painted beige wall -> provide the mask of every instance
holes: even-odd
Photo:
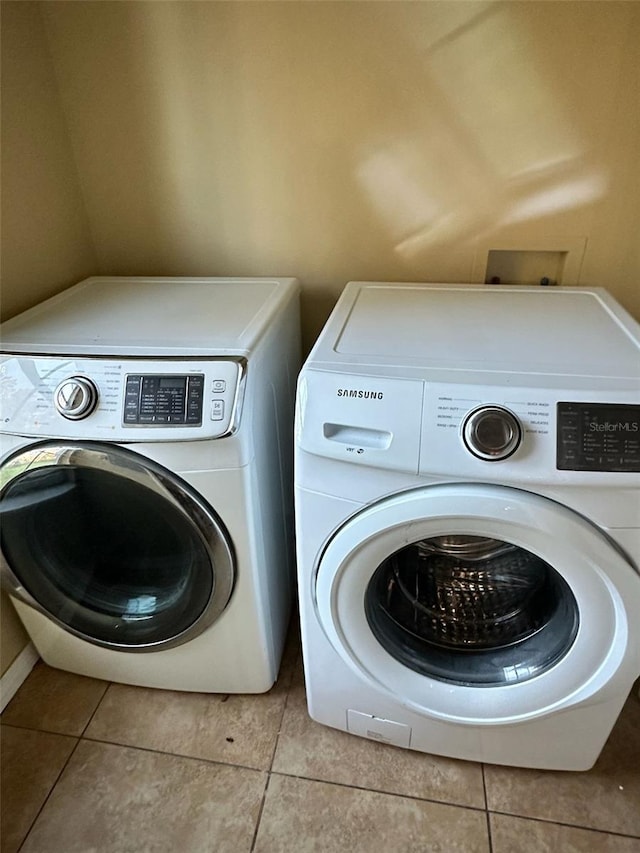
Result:
[[[95,271],[97,267],[64,118],[54,79],[46,38],[38,4],[26,3],[2,3],[2,137],[1,148],[2,188],[1,264],[3,317],[10,316]],[[7,598],[2,594],[0,601],[0,674],[4,673],[27,642],[27,637]]]
[[[296,274],[304,283],[304,323],[308,345],[348,279],[482,280],[488,247],[571,245],[581,284],[605,284],[634,313],[640,316],[638,151],[640,147],[637,103],[640,31],[640,3],[599,3],[210,2],[44,3],[43,10],[101,270],[114,273],[231,274]]]
[[[3,2],[1,7],[2,51],[2,132],[1,148],[2,188],[1,206],[2,274],[2,317],[6,318],[57,292],[77,280],[96,271],[97,265],[66,124],[59,97],[38,2]]]

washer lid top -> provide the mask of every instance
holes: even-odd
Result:
[[[2,329],[2,347],[7,352],[48,352],[58,354],[134,354],[147,355],[180,354],[248,354],[281,306],[286,303],[298,287],[296,279],[244,278],[148,278],[94,277],[87,279],[3,324]]]
[[[588,377],[605,376],[636,379],[640,373],[640,327],[603,288],[501,286],[351,282],[345,290],[338,308],[331,319],[324,343],[317,351],[318,360],[334,361],[341,356],[353,360],[362,360],[438,368],[470,368],[492,371],[557,373]]]

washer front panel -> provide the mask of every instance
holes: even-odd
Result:
[[[518,375],[511,376],[509,385],[435,381],[435,377],[418,378],[420,371],[408,368],[395,376],[365,372],[319,370],[310,363],[300,374],[296,409],[298,446],[303,452],[353,465],[355,478],[357,469],[379,469],[467,481],[550,486],[572,484],[629,489],[637,514],[640,479],[640,422],[639,391],[616,387],[584,390],[567,388],[518,385]],[[510,421],[512,438],[499,453],[479,451],[471,425],[477,416],[489,410]],[[331,485],[338,494],[344,494],[342,484]],[[579,449],[580,465],[571,464],[571,450],[574,462]],[[578,420],[583,434],[578,447]]]
[[[0,362],[0,397],[2,412],[0,432],[24,436],[106,440],[115,442],[192,440],[218,438],[234,433],[239,424],[246,366],[244,359],[232,358],[144,360],[99,358],[2,355]],[[78,420],[72,421],[63,416],[56,406],[56,390],[70,378],[88,381],[97,388],[97,406]]]
[[[394,495],[357,513],[335,533],[321,555],[312,590],[320,623],[337,653],[358,675],[411,709],[450,721],[471,724],[503,724],[544,716],[591,694],[617,671],[629,648],[640,643],[640,628],[627,615],[640,609],[640,577],[637,571],[607,538],[582,517],[552,501],[523,491],[497,486],[456,484],[429,487]],[[486,537],[510,543],[540,558],[558,573],[576,600],[579,621],[577,633],[564,656],[543,673],[518,684],[517,669],[527,664],[514,656],[502,686],[472,686],[452,683],[416,672],[392,656],[373,635],[365,610],[365,594],[379,566],[401,548],[431,537]]]
[[[227,606],[235,581],[235,560],[228,533],[214,511],[184,481],[157,464],[126,449],[89,442],[40,442],[7,458],[1,468],[0,510],[3,516],[0,569],[4,588],[12,595],[85,641],[121,651],[150,651],[175,646],[194,638],[217,620]]]

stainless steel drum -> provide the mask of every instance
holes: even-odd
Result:
[[[424,540],[390,558],[391,562],[386,605],[388,612],[404,629],[429,642],[449,648],[497,648],[516,643],[538,631],[549,619],[549,599],[547,592],[549,569],[544,562],[531,553],[508,543],[481,537],[457,536]]]

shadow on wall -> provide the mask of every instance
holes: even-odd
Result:
[[[555,90],[559,87],[543,63],[536,61],[540,54],[531,28],[524,25],[515,6],[481,3],[459,10],[456,25],[419,54],[424,109],[413,111],[411,123],[404,119],[392,138],[363,158],[356,168],[356,178],[392,238],[394,251],[410,262],[440,243],[459,244],[521,223],[562,215],[567,211],[594,203],[607,192],[608,178],[605,169],[591,164],[577,119],[564,110]]]
[[[168,3],[154,4],[42,4],[102,271],[112,273],[295,275],[334,298],[349,278],[470,280],[476,241],[505,235],[592,234],[619,161],[612,154],[615,138],[610,129],[616,112],[627,25],[634,10],[618,3],[612,15],[600,4],[462,2],[398,3]]]

